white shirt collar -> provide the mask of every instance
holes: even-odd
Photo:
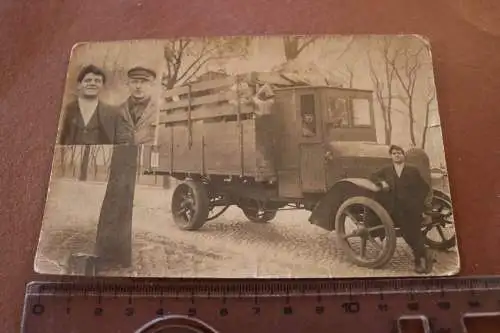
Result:
[[[395,163],[393,164],[397,175],[399,177],[401,176],[403,169],[405,165],[404,163],[397,164]]]
[[[97,108],[98,103],[98,99],[92,99],[78,98],[78,104],[80,112],[84,121],[85,126],[87,126],[89,122]]]

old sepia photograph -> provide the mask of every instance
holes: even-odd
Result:
[[[61,94],[60,115],[44,214],[34,266],[37,273],[65,275],[192,278],[345,278],[370,277],[447,276],[459,273],[460,263],[447,167],[430,44],[424,37],[412,35],[286,35],[282,36],[236,36],[78,43],[71,51],[64,90]]]

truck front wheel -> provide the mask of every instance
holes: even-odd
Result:
[[[350,261],[361,267],[372,268],[380,268],[386,265],[391,259],[395,251],[396,245],[396,234],[393,221],[388,213],[383,206],[376,201],[368,197],[360,196],[352,197],[343,202],[336,213],[335,222],[335,227],[338,244],[339,244]]]

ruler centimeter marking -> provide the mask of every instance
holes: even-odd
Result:
[[[280,281],[272,280],[240,281],[220,280],[205,282],[184,280],[167,283],[133,283],[121,285],[103,282],[90,282],[81,284],[69,283],[34,282],[27,286],[23,320],[23,332],[30,333],[78,331],[83,327],[100,331],[106,317],[107,331],[126,332],[149,332],[144,325],[169,325],[197,326],[197,332],[254,332],[265,333],[280,330],[279,324],[289,332],[325,331],[334,328],[347,331],[365,330],[370,327],[370,332],[391,333],[399,332],[401,319],[421,319],[426,333],[465,333],[464,318],[476,316],[500,316],[500,277],[479,277],[473,278],[404,279],[310,281],[304,280]]]

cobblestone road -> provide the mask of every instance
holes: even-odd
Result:
[[[412,276],[412,258],[406,245],[400,240],[394,257],[386,268],[374,270],[359,267],[350,263],[335,241],[335,234],[309,224],[307,220],[309,213],[300,211],[281,211],[270,224],[257,224],[249,222],[238,208],[232,207],[222,216],[206,224],[198,231],[182,231],[176,227],[170,217],[170,192],[156,187],[137,186],[134,208],[134,224],[133,267],[128,269],[110,268],[106,275],[169,277],[195,276],[201,277],[357,277],[396,276]],[[52,186],[45,218],[37,260],[38,271],[51,274],[64,272],[65,258],[71,253],[92,251],[99,212],[106,185],[95,183],[79,183],[67,180],[56,180]],[[432,274],[449,275],[457,271],[458,255],[455,249],[448,252],[435,252],[436,263]]]

